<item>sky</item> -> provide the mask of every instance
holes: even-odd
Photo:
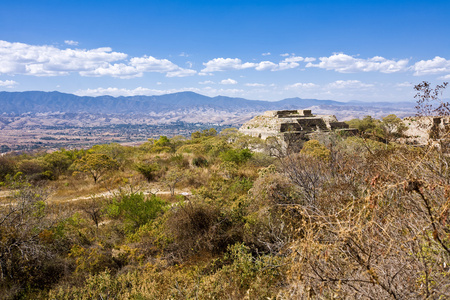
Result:
[[[85,96],[110,95],[114,96],[155,95],[185,91],[191,91],[210,96],[219,95],[271,101],[294,97],[351,101],[414,101],[414,85],[426,80],[435,85],[450,80],[450,1],[375,1],[323,0],[271,1],[227,0],[157,1],[129,0],[125,1],[67,0],[0,0],[0,91],[57,91]]]

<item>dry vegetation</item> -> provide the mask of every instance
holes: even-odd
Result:
[[[276,143],[239,135],[235,130],[226,130],[218,134],[212,130],[195,133],[191,139],[161,137],[134,148],[113,144],[94,147],[85,151],[60,151],[44,154],[1,157],[0,174],[4,192],[10,193],[0,207],[0,288],[4,299],[347,299],[446,299],[450,297],[450,232],[449,221],[450,199],[450,150],[446,132],[442,132],[438,147],[415,147],[396,143],[396,130],[390,131],[388,138],[380,138],[383,121],[363,119],[358,122],[370,123],[359,137],[342,137],[331,134],[306,142],[299,153],[276,149]],[[265,152],[249,151],[265,148]]]

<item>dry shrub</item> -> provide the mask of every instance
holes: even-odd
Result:
[[[203,169],[198,169],[190,170],[187,174],[187,175],[183,182],[186,187],[197,188],[207,185],[208,181],[210,178],[210,174],[208,169]]]
[[[261,176],[256,180],[252,188],[249,192],[250,198],[247,209],[248,214],[245,218],[246,222],[245,229],[245,242],[259,252],[277,255],[286,247],[296,233],[294,229],[298,226],[300,216],[293,205],[297,204],[301,201],[298,192],[285,176],[269,171],[267,173],[263,172]]]
[[[373,175],[364,182],[360,181],[359,194],[346,194],[354,196],[346,202],[333,200],[339,196],[335,186],[332,193],[321,194],[317,199],[318,209],[307,206],[296,206],[302,216],[304,236],[291,244],[291,261],[290,286],[283,291],[284,297],[305,298],[337,298],[387,299],[448,298],[450,294],[450,281],[448,275],[448,266],[450,262],[450,241],[448,235],[449,230],[447,213],[449,205],[449,186],[441,178],[441,174],[447,174],[448,168],[444,170],[440,167],[438,172],[431,166],[442,166],[442,162],[436,161],[436,150],[421,151],[405,148],[398,148],[380,152],[367,160],[366,169]],[[336,203],[337,207],[332,210],[322,204]],[[345,178],[347,174],[343,174],[338,177]]]
[[[49,191],[43,188],[32,186],[25,182],[17,181],[11,185],[15,188],[10,203],[0,207],[0,289],[6,298],[20,298],[32,289],[46,289],[64,274],[64,261],[58,255],[58,244],[53,242],[53,232],[56,221],[46,202]]]
[[[170,245],[168,250],[172,252],[180,258],[186,257],[202,250],[206,250],[212,253],[222,253],[229,245],[242,240],[241,233],[239,229],[232,221],[230,217],[220,211],[218,207],[196,200],[180,202],[174,206],[165,225],[169,236],[173,237],[174,243]]]
[[[50,291],[48,295],[50,299],[178,299],[265,299],[275,296],[279,288],[283,283],[281,275],[285,266],[282,260],[267,256],[255,258],[251,254],[248,247],[241,244],[237,244],[229,247],[224,259],[213,260],[211,264],[199,260],[195,266],[183,265],[178,265],[162,268],[157,264],[153,265],[147,264],[135,270],[114,275],[108,269],[95,275],[89,275],[82,286],[60,286]]]

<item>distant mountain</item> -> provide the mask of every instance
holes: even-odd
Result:
[[[400,103],[382,102],[371,103],[358,101],[342,102],[330,100],[291,98],[273,102],[221,96],[210,97],[191,92],[184,92],[155,96],[141,96],[119,97],[106,96],[92,97],[83,97],[65,93],[55,92],[27,91],[29,92],[0,92],[0,113],[14,114],[60,112],[69,113],[112,114],[165,114],[178,111],[192,112],[198,110],[246,114],[246,113],[285,109],[302,109],[312,107],[326,108],[339,107],[338,110],[360,108],[379,107],[384,109],[389,108],[397,108],[409,110],[415,105],[404,102]]]

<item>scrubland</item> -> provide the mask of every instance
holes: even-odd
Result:
[[[288,151],[271,139],[264,141],[239,134],[231,128],[218,133],[213,129],[194,133],[190,140],[181,137],[152,139],[136,148],[114,144],[95,146],[87,150],[61,150],[48,154],[42,153],[0,157],[0,179],[2,183],[0,210],[0,297],[7,299],[311,299],[445,299],[450,297],[450,229],[449,220],[450,198],[450,169],[449,144],[441,138],[438,145],[418,147],[397,142],[405,129],[392,117],[384,122],[368,118],[353,121],[352,126],[360,128],[361,135],[347,137],[332,133],[318,136],[304,144],[301,151]]]

